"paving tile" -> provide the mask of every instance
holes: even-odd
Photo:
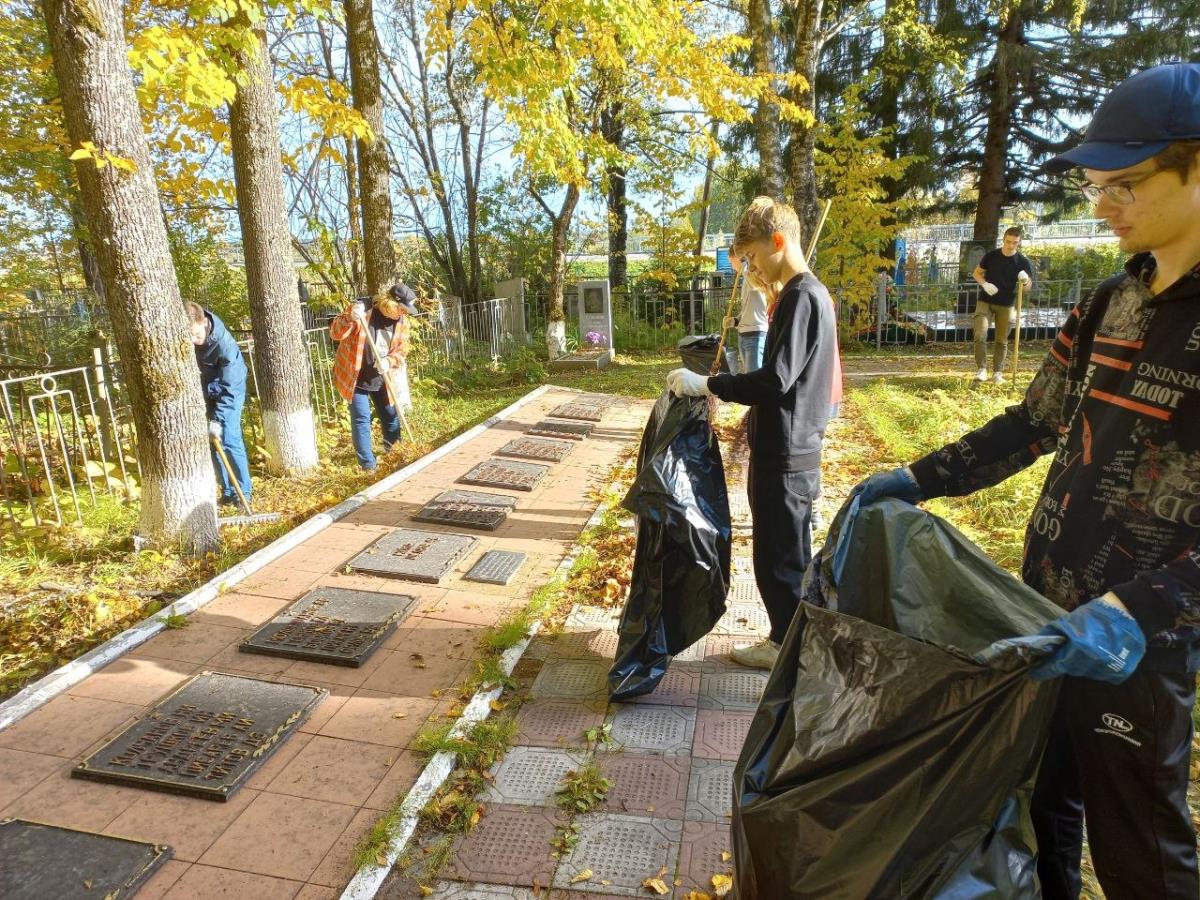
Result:
[[[712,629],[712,634],[752,635],[759,638],[767,636],[770,632],[770,622],[765,609],[760,602],[729,603],[726,612]]]
[[[410,652],[398,651],[379,651],[388,655],[362,685],[366,690],[386,692],[411,697],[429,697],[434,690],[443,690],[458,683],[465,672],[467,664],[464,660],[448,657],[422,655],[420,659],[414,658]]]
[[[193,623],[203,622],[244,629],[255,629],[274,616],[289,604],[289,600],[258,595],[245,591],[238,591],[220,596],[210,602],[189,617]]]
[[[738,669],[708,671],[701,675],[699,706],[704,709],[752,711],[756,710],[769,676],[767,672],[762,671]]]
[[[180,879],[186,871],[190,868],[191,864],[177,859],[172,859],[163,864],[139,889],[136,894],[137,900],[161,900],[166,894]]]
[[[311,740],[313,735],[301,732],[296,732],[290,738],[279,745],[265,764],[247,780],[246,787],[258,791],[265,790],[269,784]]]
[[[446,871],[447,876],[462,880],[531,887],[535,880],[542,885],[548,885],[553,875],[555,863],[550,842],[554,839],[556,822],[562,821],[554,811],[520,806],[494,805],[488,809],[476,828],[456,841],[451,866]]]
[[[311,734],[319,733],[322,729],[356,692],[355,688],[342,685],[322,684],[313,685],[327,689],[329,693],[309,716],[302,722],[297,730]],[[276,676],[278,680],[289,681],[290,679],[284,676]]]
[[[276,561],[252,575],[239,585],[240,589],[252,594],[289,600],[296,599],[312,586],[318,577],[317,573],[286,566]]]
[[[322,735],[396,748],[406,747],[437,707],[437,701],[431,698],[410,697],[362,689],[356,692],[318,732]]]
[[[9,749],[0,749],[0,809],[13,802],[56,772],[62,772],[68,764],[64,759],[59,757]]]
[[[466,884],[444,881],[436,884],[431,895],[429,895],[430,900],[538,900],[530,889],[519,887],[480,883]]]
[[[249,634],[249,630],[203,621],[190,621],[186,627],[164,630],[125,655],[128,658],[150,657],[202,664],[222,650],[242,640]]]
[[[731,605],[750,604],[762,606],[762,598],[754,578],[739,578],[735,577],[731,579],[727,601]]]
[[[364,805],[365,807],[376,810],[388,810],[398,798],[402,797],[412,788],[425,766],[425,759],[410,751],[396,751],[395,761]]]
[[[482,795],[487,802],[514,805],[555,807],[556,794],[569,773],[579,768],[586,761],[586,754],[549,748],[514,746],[490,769],[491,782]]]
[[[164,896],[164,900],[249,900],[292,900],[302,886],[302,882],[258,875],[204,865],[192,865]]]
[[[687,755],[690,751],[695,726],[696,710],[663,706],[618,704],[613,704],[607,721],[611,726],[611,738],[616,748],[628,751],[644,751],[676,755]]]
[[[106,830],[113,834],[158,844],[166,844],[172,847],[176,859],[188,862],[195,862],[258,795],[258,791],[242,790],[223,803],[215,803],[209,800],[142,791],[134,803],[109,824]]]
[[[285,660],[291,663],[282,674],[287,680],[297,683],[311,683],[314,679],[328,683],[357,688],[362,686],[388,659],[390,652],[380,648],[374,652],[358,667],[336,666],[314,661],[298,660]],[[246,656],[259,656],[260,654],[242,653]]]
[[[542,658],[552,658],[602,659],[610,661],[614,659],[619,637],[615,631],[597,629],[589,631],[564,632],[556,635],[547,635],[541,639],[541,647],[536,650],[532,647],[527,652],[541,653]]]
[[[145,705],[151,705],[183,683],[188,677],[200,670],[195,664],[166,660],[122,657],[109,664],[70,689],[69,695]]]
[[[295,757],[266,787],[268,792],[310,799],[361,805],[367,800],[395,761],[394,751],[388,747],[327,737],[318,735],[313,737]]]
[[[515,606],[524,606],[526,601],[518,601],[507,595],[501,595],[472,590],[449,590],[441,602],[419,606],[416,612],[420,617],[437,621],[486,627],[494,624]]]
[[[572,609],[567,618],[564,626],[566,630],[616,630],[620,619],[620,610],[598,607],[577,605]]]
[[[0,731],[0,746],[48,755],[69,758],[77,757],[112,733],[126,726],[136,716],[145,712],[142,705],[66,695],[55,698],[6,729]]]
[[[613,784],[608,794],[604,811],[615,814],[624,813],[660,818],[683,819],[687,796],[689,763],[686,757],[673,757],[627,752],[619,754],[605,754],[600,758],[602,772]]]
[[[342,894],[341,890],[311,883],[304,886],[293,900],[339,900]]]
[[[305,882],[357,812],[353,806],[274,794],[264,793],[258,796],[200,859],[203,864]]]
[[[472,659],[477,654],[477,642],[485,630],[484,626],[422,618],[411,618],[401,625],[384,644],[384,649],[416,653],[426,656],[443,656],[466,660]]]
[[[236,643],[222,650],[203,664],[203,669],[208,670],[236,674],[246,674],[266,678],[273,678],[284,675],[297,661],[288,658],[243,652]]]
[[[733,868],[732,857],[722,859],[724,854],[731,854],[732,844],[729,825],[689,821],[684,824],[681,850],[677,879],[683,883],[675,891],[675,900],[682,900],[690,891],[700,891],[711,895],[713,891],[712,876],[718,874],[731,875]]]
[[[354,550],[336,546],[322,546],[311,539],[280,557],[274,563],[280,567],[321,574],[339,569],[354,555]],[[369,541],[364,541],[362,546],[365,547]]]
[[[700,673],[673,666],[665,675],[652,692],[630,699],[629,703],[657,705],[667,705],[683,707],[697,707],[700,684]]]
[[[750,635],[721,635],[709,634],[704,642],[704,647],[698,665],[702,668],[710,669],[717,668],[733,668],[744,670],[746,669],[734,662],[730,655],[735,648],[750,646],[757,643],[761,639]]]
[[[754,717],[754,713],[704,709],[698,711],[693,748],[693,757],[710,758],[736,762],[739,756]]]
[[[569,700],[538,700],[524,704],[518,713],[517,724],[518,732],[517,743],[547,747],[584,747],[587,743],[585,732],[603,724],[606,705],[603,701],[593,702],[584,702]]]
[[[692,758],[685,817],[689,820],[716,822],[727,822],[731,814],[733,801],[733,775],[735,763],[726,761]]]
[[[343,888],[357,871],[354,862],[355,850],[360,841],[383,815],[378,810],[364,809],[358,812],[310,877],[309,881],[317,885],[333,888]]]
[[[70,777],[68,767],[50,776],[0,811],[0,817],[24,818],[33,821],[88,831],[102,831],[118,816],[145,794],[133,788],[83,781]]]
[[[590,700],[598,699],[607,694],[607,675],[610,665],[607,661],[563,660],[552,659],[543,666],[531,688],[531,696],[537,700],[557,698],[565,699]]]
[[[591,869],[592,877],[574,887],[627,896],[645,896],[647,892],[642,886],[643,879],[656,875],[665,868],[664,880],[671,882],[678,854],[683,823],[671,820],[600,813],[581,816],[575,820],[580,827],[579,839],[574,849],[561,860],[554,877],[554,886],[560,888],[572,887],[571,880],[582,870]]]

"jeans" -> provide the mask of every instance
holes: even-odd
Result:
[[[811,510],[819,479],[819,470],[784,472],[760,468],[751,460],[748,468],[747,489],[752,519],[752,553],[754,574],[771,626],[769,639],[779,644],[785,636],[800,602],[802,579],[812,560],[811,531]]]
[[[241,427],[241,416],[244,399],[237,399],[235,409],[212,415],[213,420],[218,421],[222,428],[221,446],[233,471],[233,475],[247,500],[251,497],[251,483],[248,466],[248,460]],[[236,501],[237,497],[233,483],[215,449],[210,449],[212,460],[222,492],[222,496],[225,501]]]
[[[740,372],[744,374],[762,367],[766,338],[766,332],[757,331],[739,334]]]
[[[1012,306],[1005,306],[978,301],[973,319],[974,349],[976,368],[983,369],[986,365],[986,342],[989,320],[994,320],[995,327],[993,361],[993,371],[998,374],[1003,368],[1007,350],[1007,342],[1014,312]]]
[[[371,407],[372,403],[380,421],[385,451],[400,438],[400,423],[397,411],[389,402],[386,387],[381,387],[374,391],[355,390],[350,405],[350,418],[353,444],[360,467],[368,471],[376,468],[376,459],[372,447],[371,420]]]

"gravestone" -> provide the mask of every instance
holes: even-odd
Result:
[[[580,441],[591,435],[595,425],[583,422],[567,422],[545,419],[535,424],[526,433],[530,435]]]
[[[472,491],[446,491],[431,500],[413,517],[415,521],[449,525],[457,525],[485,530],[495,530],[506,520],[508,512],[515,507],[515,498],[504,495]]]
[[[612,359],[613,333],[610,284],[606,279],[580,281],[578,285],[578,300],[576,306],[581,348],[592,348],[585,338],[590,334],[598,335],[601,339],[600,343],[594,345],[595,349],[607,351],[608,360]]]
[[[463,577],[467,580],[498,585],[507,585],[526,558],[526,554],[521,552],[493,550],[484,554]]]
[[[573,444],[568,440],[541,439],[530,437],[520,437],[509,442],[496,451],[498,455],[555,462],[560,462],[568,456],[573,448]]]
[[[462,483],[490,487],[496,487],[522,491],[532,491],[550,468],[547,466],[493,458],[479,463],[458,480]]]
[[[150,712],[76,766],[72,773],[76,777],[119,783],[225,802],[258,769],[328,693],[323,688],[271,682],[246,677],[207,672],[195,676],[158,703]]]
[[[358,667],[377,649],[417,602],[412,596],[320,586],[308,592],[238,646],[240,651],[354,667]]]
[[[474,547],[479,539],[466,535],[446,534],[408,529],[398,529],[379,538],[348,563],[352,571],[419,582],[436,584],[465,555]]]
[[[0,819],[0,896],[6,900],[94,900],[131,897],[150,876],[172,856],[170,847],[17,819]]]

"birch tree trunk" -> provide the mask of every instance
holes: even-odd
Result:
[[[302,475],[319,465],[311,393],[311,372],[292,256],[288,214],[284,193],[277,106],[265,29],[261,22],[253,27],[257,53],[239,53],[239,65],[245,76],[230,107],[230,133],[253,335],[258,390],[261,404],[268,469],[277,474]],[[232,21],[236,27],[250,29],[249,18],[244,11]]]
[[[206,553],[219,547],[215,503],[215,478],[207,442],[205,411],[198,370],[172,262],[127,55],[120,0],[42,0],[65,119],[73,148],[92,143],[103,167],[92,157],[76,161],[83,211],[91,235],[138,433],[137,452],[143,476],[139,530],[144,537],[161,544],[177,542],[193,553]]]

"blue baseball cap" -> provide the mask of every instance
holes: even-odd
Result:
[[[1085,131],[1082,144],[1043,163],[1042,170],[1054,174],[1064,173],[1075,167],[1111,171],[1133,166],[1157,154],[1176,141],[1200,139],[1200,63],[1173,63],[1144,70],[1119,84],[1105,98]]]

